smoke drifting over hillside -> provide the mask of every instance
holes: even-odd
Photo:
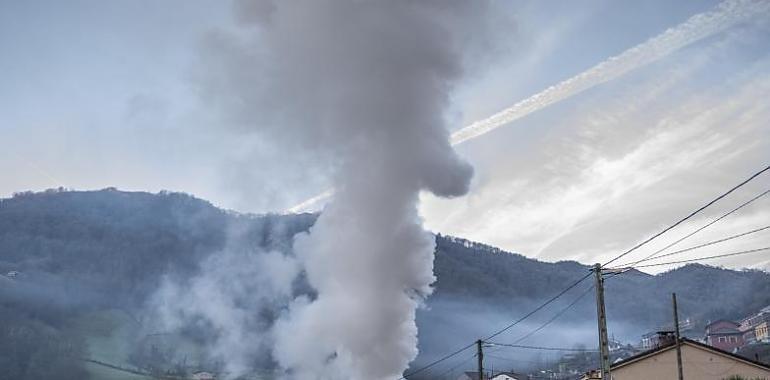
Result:
[[[416,205],[420,191],[425,190],[446,198],[466,194],[473,170],[452,151],[444,118],[451,91],[463,73],[463,52],[485,10],[484,3],[446,2],[307,1],[303,2],[240,2],[239,17],[247,31],[243,39],[221,33],[210,40],[217,46],[219,64],[229,69],[208,88],[218,95],[226,110],[249,134],[303,150],[320,162],[333,163],[332,180],[338,192],[308,234],[296,238],[294,247],[309,283],[318,296],[294,299],[285,316],[276,323],[274,357],[289,377],[301,379],[386,379],[398,377],[417,354],[415,311],[432,290],[434,240],[422,227]]]
[[[212,359],[222,361],[226,372],[235,376],[251,372],[255,365],[266,363],[272,342],[269,331],[272,323],[272,311],[287,303],[292,294],[292,283],[299,269],[296,260],[279,252],[258,250],[247,252],[229,249],[212,255],[203,261],[198,275],[184,281],[177,281],[165,277],[151,301],[152,310],[158,314],[160,325],[169,331],[177,331],[191,328],[206,332],[210,337],[206,345],[206,352]]]

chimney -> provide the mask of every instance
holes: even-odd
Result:
[[[662,347],[674,344],[676,341],[675,335],[673,331],[657,331],[657,338],[655,343],[654,348]]]

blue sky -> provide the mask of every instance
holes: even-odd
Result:
[[[221,31],[247,35],[230,2],[178,1],[6,1],[0,2],[0,142],[0,197],[16,192],[62,186],[78,189],[96,189],[112,186],[128,190],[172,190],[188,192],[226,208],[251,212],[280,211],[328,188],[328,168],[315,166],[298,152],[288,152],[259,139],[249,139],[229,126],[220,109],[205,98],[205,79],[223,68],[212,63],[212,35]],[[428,227],[435,231],[461,236],[547,260],[574,259],[588,262],[611,256],[639,241],[733,185],[770,162],[770,15],[762,14],[635,71],[546,108],[457,148],[477,170],[470,195],[450,201],[425,196],[420,207]],[[716,6],[718,1],[591,1],[575,2],[535,1],[494,2],[497,16],[490,21],[490,39],[469,55],[468,73],[455,92],[448,118],[457,128],[494,113],[597,64]],[[694,244],[754,228],[770,221],[767,199],[705,232]],[[682,234],[769,187],[770,176],[765,176],[682,229]],[[767,232],[701,254],[719,253],[770,245]],[[766,253],[714,263],[737,267],[770,267]]]

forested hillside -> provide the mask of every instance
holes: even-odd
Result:
[[[680,299],[680,307],[686,316],[702,321],[718,318],[739,318],[770,304],[770,276],[767,272],[756,270],[735,271],[698,264],[691,264],[656,276],[637,271],[632,271],[606,281],[608,312],[610,316],[630,323],[653,326],[667,323],[670,316],[670,293],[677,292]],[[501,305],[530,300],[544,300],[559,292],[563,287],[585,275],[590,266],[571,261],[549,263],[530,259],[518,254],[503,251],[496,248],[448,236],[438,236],[435,268],[438,278],[436,285],[438,296],[459,296]],[[593,304],[586,302],[585,313],[593,313]]]
[[[238,253],[261,249],[291,254],[292,236],[311,227],[316,215],[246,215],[221,210],[207,202],[185,194],[129,192],[108,189],[88,192],[56,191],[19,194],[0,203],[0,369],[12,379],[80,379],[88,377],[77,359],[94,353],[94,337],[83,333],[83,320],[106,310],[119,311],[141,326],[149,297],[156,291],[164,277],[190,278],[205,270],[204,260],[225,250]],[[571,261],[548,263],[457,238],[437,235],[436,276],[435,293],[418,316],[423,360],[446,350],[446,345],[488,332],[528,311],[529,307],[548,298],[587,272],[588,266]],[[610,327],[630,337],[668,322],[670,318],[670,292],[677,291],[683,315],[705,323],[708,319],[741,317],[770,303],[770,274],[759,271],[734,271],[698,265],[690,265],[656,276],[633,271],[607,282],[607,299]],[[558,322],[573,327],[593,323],[594,308],[590,294]],[[580,331],[574,342],[590,337],[594,330]],[[296,294],[309,292],[300,279],[295,285]],[[206,334],[198,334],[198,342],[205,342]],[[105,335],[117,328],[105,328]]]

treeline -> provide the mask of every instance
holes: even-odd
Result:
[[[192,276],[200,269],[198,265],[203,258],[222,249],[246,249],[260,247],[285,251],[290,247],[291,237],[298,231],[308,229],[314,219],[311,215],[287,216],[271,215],[253,216],[228,213],[204,201],[182,193],[162,193],[127,192],[108,189],[88,192],[63,191],[36,193],[23,193],[0,202],[0,272],[14,270],[29,275],[53,275],[59,283],[65,283],[69,286],[97,290],[99,294],[89,294],[92,299],[104,295],[100,302],[112,303],[117,300],[121,307],[139,306],[156,288],[163,275]]]
[[[651,329],[670,322],[670,293],[677,292],[681,314],[702,323],[722,318],[740,319],[770,304],[770,273],[759,270],[747,270],[737,271],[696,264],[690,264],[668,272],[655,276],[636,271],[629,272],[606,283],[607,310],[609,318]],[[512,305],[523,302],[548,299],[560,291],[563,287],[587,274],[590,267],[573,261],[550,263],[530,259],[518,254],[501,251],[495,248],[453,237],[438,235],[437,240],[437,254],[434,266],[438,279],[436,286],[438,297],[463,297],[491,304]],[[576,314],[591,315],[595,313],[593,304],[588,302],[576,307]]]

